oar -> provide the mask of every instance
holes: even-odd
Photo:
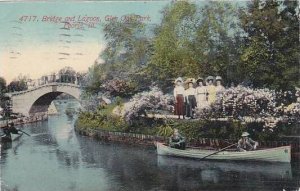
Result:
[[[31,135],[19,129],[17,130],[19,131],[27,135],[27,136],[31,136]]]
[[[199,160],[201,160],[204,159],[212,155],[216,154],[229,148],[233,146],[239,144],[237,143],[230,145],[220,150],[205,156]]]

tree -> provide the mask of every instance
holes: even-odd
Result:
[[[139,69],[145,65],[149,55],[149,51],[150,43],[148,37],[149,34],[144,23],[137,19],[133,19],[139,17],[138,15],[130,14],[125,16],[128,18],[134,18],[129,22],[122,22],[112,21],[105,24],[104,29],[106,44],[107,45],[105,49],[100,56],[104,60],[103,69],[106,70],[107,78],[111,79],[117,76],[121,78],[128,77],[131,73],[135,73]]]
[[[237,24],[238,20],[235,7],[231,3],[221,2],[210,2],[203,7],[199,7],[195,4],[190,3],[186,1],[175,2],[168,6],[163,10],[163,18],[161,23],[157,28],[153,47],[154,49],[148,69],[151,76],[154,76],[156,81],[163,86],[163,90],[167,87],[171,87],[171,83],[177,76],[190,77],[195,77],[211,75],[221,75],[226,81],[228,71],[231,65],[238,64],[240,60],[234,58],[239,58],[239,52],[237,46],[240,42],[238,36],[239,28]]]
[[[59,82],[68,83],[75,83],[76,77],[76,71],[71,67],[67,67],[69,66],[62,68],[59,72],[60,79],[58,80]]]
[[[157,81],[162,88],[165,90],[166,87],[170,87],[173,79],[179,76],[194,75],[197,73],[197,64],[193,50],[191,44],[195,36],[195,32],[196,28],[194,23],[195,19],[196,11],[196,5],[183,1],[173,3],[165,8],[162,12],[163,16],[161,24],[156,28],[155,32],[155,36],[153,44],[153,51],[148,68],[149,75],[153,77],[153,80]]]
[[[89,70],[87,77],[87,85],[86,90],[92,93],[96,93],[101,90],[101,86],[107,84],[113,84],[120,81],[126,81],[126,85],[123,87],[130,87],[129,91],[135,90],[148,85],[139,79],[145,79],[142,71],[146,64],[150,54],[151,46],[149,30],[143,22],[138,19],[139,15],[130,14],[125,17],[130,18],[130,22],[116,21],[111,21],[105,24],[103,30],[105,35],[106,47],[103,52],[101,52],[100,56],[104,61],[104,63],[95,63]],[[118,95],[118,92],[113,93]]]
[[[23,75],[24,74],[19,74],[19,76],[11,82],[10,83],[7,87],[7,88],[9,92],[18,91],[22,91],[27,90],[28,86],[27,88],[27,81],[30,79],[29,76]]]
[[[94,94],[99,92],[101,87],[102,81],[103,81],[105,77],[102,68],[101,64],[95,63],[90,67],[89,68],[87,73],[84,77],[83,80],[83,84],[82,84],[85,88],[86,93]]]
[[[248,6],[246,10],[241,11],[240,15],[241,25],[247,34],[246,41],[242,55],[244,72],[244,76],[252,82],[255,87],[268,87],[274,89],[290,89],[299,84],[299,23],[297,13],[298,5],[298,1],[275,1],[277,0],[263,1],[256,0],[248,3]]]
[[[3,94],[6,92],[6,80],[2,77],[0,77],[0,107],[2,107],[3,108],[5,103]]]
[[[201,76],[216,75],[222,76],[223,80],[226,82],[239,81],[240,73],[239,75],[240,55],[239,47],[243,42],[241,38],[243,32],[239,26],[238,11],[235,4],[226,2],[222,2],[210,1],[206,6],[198,8],[200,12],[196,36],[193,49],[195,50],[195,55],[197,55],[198,71]]]
[[[6,80],[2,77],[0,77],[0,94],[4,93],[6,90]]]

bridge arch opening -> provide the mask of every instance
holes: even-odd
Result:
[[[56,100],[57,97],[62,94],[66,94],[70,96],[78,101],[80,101],[75,96],[65,92],[50,92],[41,96],[36,100],[34,101],[29,110],[29,115],[31,115],[37,113],[43,112],[47,112],[49,107],[52,102],[52,101]]]
[[[52,84],[48,84],[37,87],[35,89],[25,90],[27,91],[15,92],[10,94],[10,98],[12,103],[12,109],[14,113],[19,113],[28,116],[31,114],[41,112],[47,112],[47,110],[52,101],[56,99],[57,97],[63,93],[64,93],[73,97],[78,101],[80,102],[80,98],[81,92],[80,86],[72,84],[58,83],[50,83]]]

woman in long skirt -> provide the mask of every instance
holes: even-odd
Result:
[[[175,80],[175,85],[176,83],[174,90],[175,106],[175,115],[178,115],[179,120],[180,118],[181,114],[184,118],[185,113],[184,96],[185,91],[183,85],[183,81],[181,77],[180,77]]]

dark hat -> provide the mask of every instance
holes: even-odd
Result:
[[[203,83],[204,79],[203,78],[199,77],[196,82],[198,84],[201,80]]]
[[[210,80],[214,81],[215,80],[213,76],[209,76],[206,78],[206,82],[210,81]]]

